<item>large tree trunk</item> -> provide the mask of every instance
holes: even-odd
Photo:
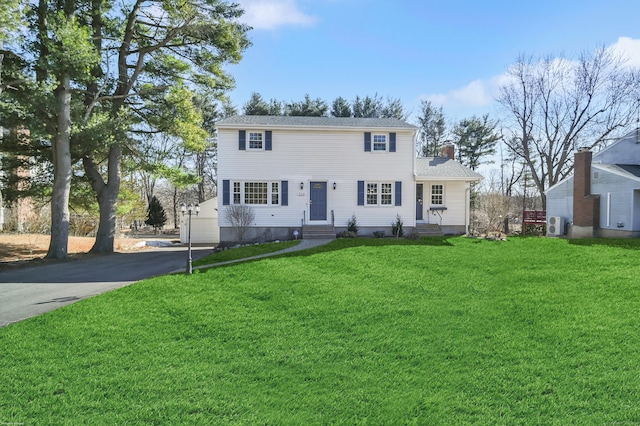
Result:
[[[116,231],[116,219],[117,199],[119,192],[121,180],[121,169],[122,147],[113,144],[110,148],[108,160],[108,182],[105,183],[97,167],[93,158],[88,156],[83,157],[83,163],[85,171],[91,180],[92,188],[96,191],[100,214],[99,225],[95,243],[91,250],[92,253],[114,253],[114,242]]]
[[[114,243],[116,231],[116,211],[118,192],[114,187],[110,181],[98,195],[98,199],[100,215],[98,230],[95,243],[91,250],[92,253],[114,253]]]
[[[58,112],[57,130],[52,139],[54,174],[54,180],[51,205],[51,236],[49,249],[46,258],[52,259],[63,259],[68,257],[69,213],[68,205],[72,172],[71,167],[70,139],[71,111],[71,94],[70,79],[68,75],[62,75],[61,82],[55,94]]]

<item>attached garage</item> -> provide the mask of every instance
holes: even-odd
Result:
[[[217,198],[212,198],[200,204],[200,211],[198,215],[193,214],[191,218],[191,240],[192,244],[217,244],[220,242],[218,221]],[[180,241],[183,245],[188,243],[189,219],[189,214],[181,215],[180,224]]]

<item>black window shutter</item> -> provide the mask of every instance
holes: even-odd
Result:
[[[358,185],[357,204],[360,205],[364,205],[365,191],[365,182],[363,181],[358,181]]]
[[[401,206],[402,204],[402,182],[400,181],[396,181],[395,184],[395,206]]]
[[[230,181],[228,180],[223,180],[223,205],[230,205]]]
[[[239,150],[246,150],[246,131],[244,130],[240,130],[239,133]]]
[[[364,135],[364,151],[366,152],[370,152],[371,150],[371,132],[365,132]]]
[[[281,181],[281,205],[284,206],[288,206],[288,181]]]
[[[389,147],[389,151],[392,152],[396,152],[396,133],[390,133],[389,136],[389,142],[390,140]]]
[[[272,131],[265,131],[265,150],[270,151],[272,150]]]

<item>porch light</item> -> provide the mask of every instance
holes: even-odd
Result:
[[[300,184],[300,188],[302,191],[304,187],[304,183],[302,181]]]
[[[336,190],[337,185],[335,181],[333,184],[333,189]]]

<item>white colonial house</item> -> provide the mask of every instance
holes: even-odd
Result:
[[[416,230],[421,233],[462,234],[468,230],[470,185],[482,177],[453,160],[453,145],[443,149],[448,157],[415,158],[416,127],[397,119],[270,116],[234,116],[218,122],[218,201],[220,236],[221,242],[238,241],[238,224],[229,222],[228,211],[236,206],[247,206],[255,215],[244,236],[244,240],[292,239],[294,235],[305,238],[332,236],[347,229],[348,221],[355,216],[361,235],[370,235],[377,230],[391,236],[391,224],[398,217],[402,218],[405,235]]]
[[[640,237],[640,132],[635,130],[594,155],[590,150],[580,150],[575,154],[574,171],[573,175],[546,190],[547,202],[547,234],[555,236],[567,234],[573,238],[592,237]]]

